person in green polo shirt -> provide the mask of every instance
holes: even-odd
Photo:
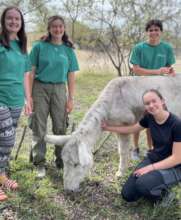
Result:
[[[63,18],[59,16],[51,16],[48,21],[48,34],[39,41],[35,43],[30,54],[30,57],[32,65],[32,71],[34,76],[33,85],[33,102],[34,112],[32,116],[32,121],[31,125],[33,133],[32,158],[34,164],[37,168],[37,177],[43,178],[46,174],[45,163],[46,145],[44,141],[44,137],[46,133],[48,116],[50,115],[52,122],[52,130],[55,135],[65,134],[66,130],[66,122],[67,114],[71,112],[73,108],[73,103],[75,80],[75,71],[79,70],[77,59],[73,49],[73,45],[70,41],[65,31],[65,24]],[[63,162],[61,158],[61,154],[62,146],[55,146],[55,152],[56,158],[55,163],[58,168],[63,168]],[[68,89],[68,95],[67,92],[67,87]]]
[[[143,42],[138,43],[133,49],[131,54],[130,61],[130,62],[133,66],[133,72],[137,75],[160,75],[167,74],[173,76],[175,75],[175,72],[172,66],[175,62],[175,58],[172,47],[169,43],[166,42],[161,40],[161,35],[163,31],[163,26],[161,21],[159,20],[149,20],[145,26],[145,30],[148,37],[148,40]],[[139,149],[138,145],[139,139],[139,133],[135,133],[137,134],[134,134],[134,149],[132,153],[132,159],[134,160],[138,160],[139,158]],[[147,140],[149,149],[153,148],[152,147],[152,142],[150,136],[149,130],[147,130]]]
[[[7,199],[5,192],[1,189],[15,189],[19,186],[16,181],[9,179],[6,174],[6,167],[8,166],[8,162],[10,158],[10,154],[15,142],[15,131],[20,114],[22,109],[24,105],[24,97],[26,94],[26,106],[25,110],[27,114],[30,114],[32,109],[32,102],[30,89],[29,84],[30,76],[29,72],[31,67],[28,60],[27,49],[27,41],[25,32],[24,27],[24,21],[23,16],[21,12],[18,8],[14,7],[7,7],[3,12],[1,18],[0,48],[0,188],[0,201]],[[24,84],[25,86],[25,92],[24,89]]]

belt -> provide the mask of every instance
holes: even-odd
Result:
[[[42,81],[38,79],[35,79],[35,81],[45,84],[65,84],[65,82],[55,82],[57,83],[53,82],[48,82]]]

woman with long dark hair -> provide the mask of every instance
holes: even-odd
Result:
[[[148,198],[149,200],[156,201],[161,199],[168,191],[169,187],[170,187],[181,182],[181,119],[176,116],[168,111],[165,105],[165,102],[161,94],[156,89],[152,89],[143,93],[143,102],[145,107],[146,113],[140,121],[134,125],[118,127],[108,125],[105,121],[102,124],[102,128],[103,130],[115,132],[121,134],[130,134],[139,131],[143,130],[145,128],[149,128],[153,142],[153,148],[148,154],[146,158],[139,164],[134,172],[133,172],[124,185],[122,191],[122,195],[125,200],[129,202],[135,201],[142,197]]]
[[[6,195],[2,189],[16,189],[18,186],[17,182],[8,178],[5,171],[10,157],[10,154],[15,142],[15,131],[17,124],[22,108],[24,104],[24,93],[26,96],[26,106],[25,110],[27,114],[31,114],[32,103],[31,94],[29,85],[30,75],[28,71],[30,70],[30,64],[28,60],[27,51],[27,40],[24,27],[24,21],[23,16],[21,12],[18,8],[14,7],[7,7],[3,12],[1,18],[0,48],[0,188],[0,201],[7,199]]]
[[[49,18],[48,20],[47,35],[42,37],[34,46],[30,54],[32,65],[32,76],[34,76],[33,83],[33,99],[34,113],[32,116],[33,144],[32,149],[32,154],[33,162],[36,167],[38,172],[37,176],[41,178],[45,176],[45,163],[46,145],[44,141],[44,137],[46,133],[47,121],[49,114],[52,120],[52,130],[55,135],[65,134],[66,130],[66,121],[67,113],[71,112],[73,108],[73,101],[75,82],[75,76],[74,72],[79,69],[77,59],[73,49],[73,45],[65,31],[65,24],[63,18],[57,15]],[[55,146],[55,152],[56,158],[55,163],[58,168],[63,168],[63,162],[61,158],[61,154],[62,146]],[[68,89],[68,95],[67,92],[67,87]]]

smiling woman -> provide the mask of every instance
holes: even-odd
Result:
[[[65,28],[65,24],[63,18],[59,16],[53,16],[48,19],[47,35],[42,37],[34,46],[30,54],[31,61],[33,66],[32,68],[33,100],[34,113],[32,119],[33,140],[32,153],[34,166],[37,166],[38,173],[37,176],[41,178],[45,176],[45,161],[46,145],[44,141],[44,137],[46,133],[47,120],[49,113],[52,119],[53,133],[56,134],[65,134],[66,130],[66,122],[67,114],[73,110],[73,101],[75,82],[75,76],[74,72],[79,69],[77,59],[73,49],[73,45],[66,33]],[[56,166],[59,168],[63,168],[63,162],[61,158],[61,153],[62,147],[57,145],[55,149],[56,161]],[[66,94],[66,83],[68,88],[68,97]]]
[[[161,94],[156,89],[152,89],[143,93],[143,102],[145,107],[146,113],[140,121],[134,125],[128,126],[116,127],[109,125],[105,122],[102,122],[102,129],[108,131],[115,132],[121,134],[129,134],[143,130],[145,128],[149,128],[153,142],[153,149],[149,151],[145,159],[138,165],[136,169],[133,173],[128,179],[123,187],[122,191],[122,195],[125,200],[129,202],[135,201],[142,197],[148,198],[149,200],[156,201],[161,199],[168,191],[169,187],[180,182],[181,182],[181,119],[171,113],[167,111],[164,100]]]
[[[13,33],[14,34],[16,35],[17,31],[18,33],[21,28],[21,16],[18,11],[17,11],[14,9],[7,11],[5,19],[5,26],[8,32],[11,33],[11,38]]]
[[[52,37],[52,43],[57,43],[55,42],[61,43],[62,39],[63,36],[65,31],[65,27],[63,21],[59,19],[56,20],[55,19],[49,27],[49,31]]]
[[[18,184],[14,181],[8,178],[5,172],[5,168],[7,167],[10,156],[10,154],[15,142],[15,131],[17,124],[22,108],[24,104],[24,86],[27,102],[27,104],[25,109],[27,114],[31,114],[32,103],[29,84],[30,76],[29,72],[30,68],[28,57],[26,52],[27,50],[26,46],[27,40],[24,28],[24,20],[21,12],[18,8],[14,7],[9,7],[4,10],[1,17],[1,26],[2,30],[0,36],[0,103],[0,184],[3,188],[14,189],[18,188]],[[4,192],[0,188],[0,201],[7,199],[7,197]]]

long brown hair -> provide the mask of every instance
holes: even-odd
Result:
[[[51,34],[49,30],[51,26],[53,21],[58,20],[60,20],[63,24],[65,28],[65,23],[64,19],[60,16],[58,15],[54,15],[56,16],[52,16],[48,19],[48,23],[47,30],[48,31],[47,35],[46,35],[42,37],[41,36],[41,40],[48,42],[51,42]],[[69,36],[67,35],[66,31],[65,31],[62,37],[62,40],[66,46],[73,48],[74,48],[74,47],[73,43],[69,40]]]
[[[9,34],[6,28],[5,23],[5,19],[6,13],[10,10],[14,9],[18,12],[19,12],[21,19],[21,28],[17,34],[19,41],[19,45],[22,52],[23,53],[27,53],[27,37],[25,31],[25,27],[23,15],[19,8],[18,8],[14,6],[10,6],[12,7],[7,7],[3,12],[1,18],[1,25],[0,42],[1,44],[8,49],[10,49],[10,43]]]

